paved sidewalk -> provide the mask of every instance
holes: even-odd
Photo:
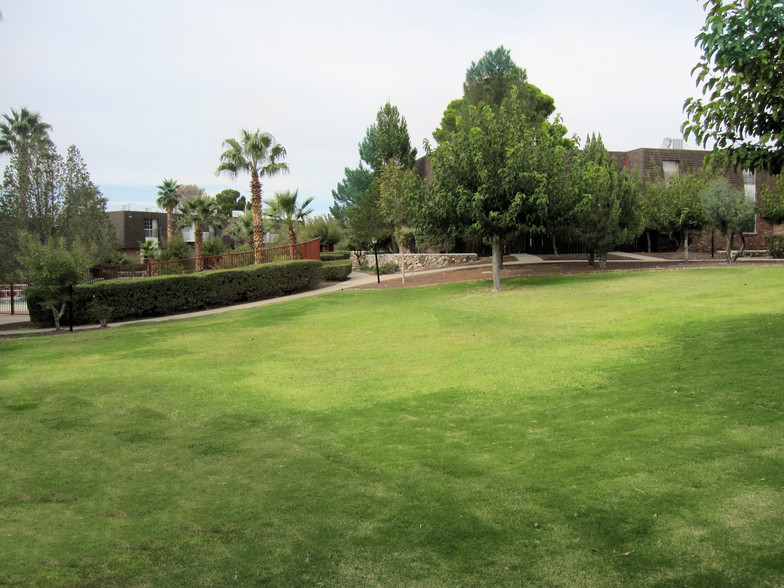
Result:
[[[356,272],[352,272],[346,281],[325,287],[275,298],[271,298],[242,304],[186,313],[126,321],[107,324],[112,327],[144,322],[160,322],[170,320],[176,320],[222,313],[233,310],[251,308],[268,304],[316,295],[328,292],[339,291],[375,281],[377,276]],[[0,336],[6,336],[49,333],[55,331],[54,327],[40,328],[29,328],[3,329],[4,326],[19,323],[29,323],[29,317],[25,315],[5,315],[0,315]],[[79,325],[74,327],[74,331],[89,330],[95,329],[97,325]],[[381,280],[393,279],[399,277],[398,273],[381,276]],[[60,330],[69,331],[68,327],[64,325]]]

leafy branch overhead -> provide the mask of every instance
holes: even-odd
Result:
[[[780,0],[708,0],[705,4],[706,9],[710,6],[704,26],[694,42],[703,52],[702,58],[692,71],[704,96],[685,100],[684,109],[688,119],[682,126],[684,137],[694,136],[703,147],[715,140],[719,160],[750,170],[765,169],[775,175],[784,169],[784,11]]]

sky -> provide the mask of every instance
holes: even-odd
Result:
[[[326,213],[333,202],[331,192],[344,177],[344,168],[359,165],[358,144],[386,101],[394,104],[406,120],[413,147],[423,154],[423,140],[430,140],[449,102],[461,96],[466,69],[486,52],[504,45],[517,65],[526,69],[529,81],[551,96],[569,132],[583,138],[599,132],[610,151],[661,146],[664,138],[679,138],[685,98],[700,95],[690,72],[701,56],[693,41],[705,21],[704,0],[429,0],[385,2],[345,0],[220,0],[135,0],[131,3],[100,0],[0,0],[0,114],[23,106],[38,112],[52,127],[51,137],[62,155],[71,143],[78,147],[94,181],[108,200],[108,211],[134,204],[137,210],[155,206],[158,185],[167,178],[205,188],[210,195],[228,187],[249,195],[249,176],[215,177],[223,142],[244,129],[268,131],[286,150],[290,174],[263,180],[264,199],[282,190],[299,190],[300,199],[313,197],[315,213]],[[8,156],[0,156],[0,169],[8,164]]]

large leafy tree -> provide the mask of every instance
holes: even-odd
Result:
[[[640,186],[626,170],[618,171],[616,161],[609,155],[600,137],[592,136],[587,141],[584,149],[574,161],[570,171],[570,189],[574,191],[575,211],[574,235],[584,246],[589,256],[589,263],[593,264],[595,257],[599,257],[600,267],[605,270],[608,252],[620,245],[631,243],[643,230],[643,220],[638,208]]]
[[[704,52],[702,58],[693,70],[697,75],[697,85],[701,86],[703,98],[687,98],[683,107],[688,118],[681,128],[686,138],[693,134],[702,145],[715,140],[718,158],[748,170],[765,169],[774,174],[779,174],[784,166],[784,62],[782,55],[784,44],[784,12],[781,0],[709,0],[704,4],[708,10],[705,24],[696,38],[695,44]]]
[[[528,118],[513,86],[507,99],[499,108],[469,106],[465,117],[457,118],[455,134],[432,154],[434,181],[420,220],[422,226],[432,234],[463,235],[476,236],[491,243],[493,256],[493,291],[500,291],[501,248],[504,238],[517,232],[538,233],[544,230],[542,219],[547,203],[546,185],[538,168],[536,156],[537,142],[542,140],[541,134],[562,133],[564,129],[545,123],[535,127]]]
[[[474,106],[481,110],[484,106],[497,107],[508,97],[513,85],[516,89],[516,98],[520,103],[521,108],[532,124],[537,124],[547,119],[555,110],[553,98],[541,92],[541,89],[527,82],[527,72],[515,64],[510,55],[510,51],[501,46],[494,50],[487,51],[478,62],[473,62],[466,72],[462,97],[451,102],[445,111],[440,126],[432,135],[440,143],[447,142],[455,132],[458,118],[466,115],[470,106]]]
[[[745,242],[744,231],[749,229],[755,221],[755,209],[754,202],[745,193],[743,189],[734,188],[724,179],[718,179],[709,184],[701,193],[701,203],[703,208],[705,221],[707,225],[719,231],[726,241],[726,258],[728,262],[734,262],[742,255],[745,249]],[[739,235],[742,245],[733,257],[732,252],[732,247],[735,235]]]
[[[255,263],[263,263],[263,254],[261,250],[263,243],[262,188],[261,178],[270,177],[289,171],[289,166],[283,161],[286,156],[286,149],[276,141],[271,134],[257,130],[252,132],[242,128],[239,140],[231,138],[226,139],[223,144],[225,150],[220,157],[220,163],[216,171],[216,175],[224,173],[232,177],[245,173],[250,174],[251,208],[254,226]]]
[[[296,259],[297,255],[296,246],[297,242],[296,231],[297,226],[304,224],[305,218],[314,211],[308,207],[312,202],[314,198],[309,198],[300,204],[297,202],[298,198],[298,189],[293,192],[289,191],[276,193],[273,199],[264,201],[267,206],[266,215],[279,226],[285,228],[288,234],[291,259]]]
[[[178,221],[181,227],[194,226],[194,244],[196,260],[196,271],[203,271],[203,234],[205,230],[217,223],[218,219],[218,206],[213,198],[206,196],[198,196],[183,203],[180,209],[181,217]]]
[[[40,113],[32,112],[23,106],[18,112],[12,108],[10,114],[3,114],[4,122],[0,123],[0,154],[4,153],[13,154],[20,143],[43,142],[52,145],[48,133],[52,126],[42,120]]]
[[[157,186],[158,192],[158,197],[156,201],[157,206],[165,210],[167,214],[167,242],[172,240],[174,233],[173,213],[181,203],[181,196],[179,191],[180,185],[173,179],[164,179],[161,185]]]

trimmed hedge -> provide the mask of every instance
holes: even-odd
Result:
[[[333,251],[320,252],[320,259],[325,262],[341,260],[346,260],[350,259],[351,252],[346,250],[337,250]]]
[[[339,260],[337,261],[332,261],[324,262],[322,266],[322,273],[324,281],[342,281],[347,279],[352,270],[352,264],[350,260]]]
[[[770,256],[777,258],[784,258],[784,235],[780,234],[773,234],[769,235],[766,235],[765,240],[766,244],[766,248]]]
[[[95,306],[111,308],[111,321],[154,316],[159,316],[264,299],[316,287],[322,277],[321,262],[314,260],[297,260],[249,266],[228,270],[208,271],[192,274],[131,279],[117,279],[76,286],[74,290],[74,324],[87,324],[95,322],[92,310]],[[32,322],[52,324],[51,312],[44,310],[37,299],[27,300]]]

